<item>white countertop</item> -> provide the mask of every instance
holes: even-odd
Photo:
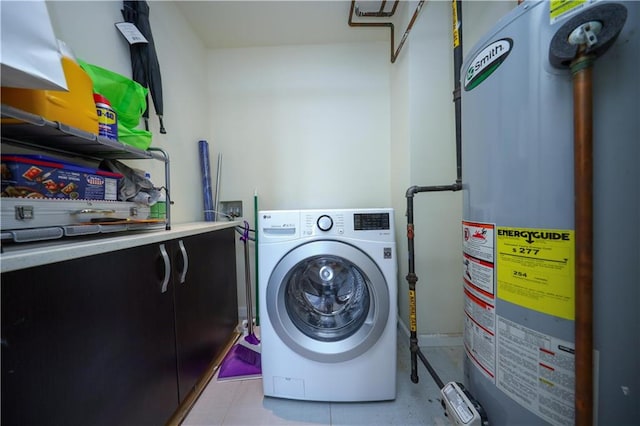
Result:
[[[223,229],[241,225],[242,221],[226,221],[224,222],[198,222],[172,225],[172,230],[140,231],[130,231],[108,236],[77,238],[73,237],[36,243],[22,243],[3,244],[3,252],[0,256],[0,272],[6,272],[88,256],[179,238],[185,237],[215,230]]]

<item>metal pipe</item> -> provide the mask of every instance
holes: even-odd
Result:
[[[245,221],[245,233],[243,234],[244,256],[245,278],[245,298],[247,313],[247,328],[249,336],[253,336],[254,332],[253,319],[254,321],[253,306],[252,288],[250,275],[251,271],[250,264],[248,240],[249,240],[248,223]]]
[[[354,14],[355,4],[355,0],[352,0],[350,10],[348,22],[349,26],[354,27],[387,27],[390,29],[391,43],[391,62],[394,62],[393,56],[394,36],[394,27],[392,23],[388,22],[376,22],[364,23],[358,22],[358,23],[351,21]]]
[[[379,8],[379,13],[382,13],[384,10],[386,4],[386,0],[382,0],[384,1],[381,1],[380,10]],[[395,8],[397,5],[399,1],[400,0],[396,0],[395,4],[394,2],[393,11],[391,12],[395,12]]]
[[[415,22],[420,11],[423,6],[425,1],[421,0],[418,4],[407,27],[397,48],[394,54],[392,55],[391,62],[394,63],[398,56]],[[393,50],[393,45],[392,48]]]
[[[571,69],[573,84],[574,133],[575,225],[576,282],[575,287],[575,348],[576,352],[575,413],[576,425],[593,425],[593,200],[593,130],[592,67],[596,57],[589,55],[579,54],[571,64]]]
[[[398,4],[400,0],[396,0],[390,12],[384,12],[385,4],[386,6],[386,1],[382,1],[380,8],[378,12],[361,12],[356,4],[355,11],[356,15],[360,17],[390,17],[394,15]]]
[[[165,149],[158,147],[149,147],[147,151],[159,152],[164,159],[165,177],[165,184],[166,206],[166,223],[165,230],[171,230],[171,207],[173,203],[171,196],[170,168],[170,162],[169,153]]]
[[[443,389],[445,385],[435,370],[428,361],[428,360],[419,348],[418,347],[417,354],[425,367],[429,372],[436,383],[439,389]]]
[[[395,40],[395,29],[393,23],[389,22],[353,22],[352,18],[354,14],[355,6],[355,0],[352,0],[350,10],[348,22],[349,26],[354,27],[386,27],[390,29],[390,57],[391,63],[395,63],[396,60],[410,32],[425,1],[426,0],[421,0],[418,4],[396,50],[394,52]],[[395,13],[395,4],[394,7],[392,14]]]
[[[462,189],[462,185],[456,182],[456,183],[449,185],[422,186],[413,186],[408,189],[405,196],[408,198],[413,196],[418,193],[427,192],[434,192],[453,191],[457,191]]]
[[[461,126],[461,86],[460,69],[462,65],[463,58],[462,45],[462,0],[453,0],[452,5],[453,45],[454,63],[454,87],[453,96],[455,111],[456,162],[456,183],[462,184],[462,176],[461,137],[462,133]]]
[[[415,272],[415,253],[414,242],[415,232],[414,223],[413,200],[415,193],[428,192],[458,191],[462,189],[461,146],[461,117],[460,68],[462,64],[462,25],[461,0],[452,0],[452,18],[454,65],[454,94],[456,130],[456,163],[457,167],[456,182],[450,185],[420,186],[412,186],[406,191],[407,205],[407,229],[408,251],[408,273],[406,279],[409,285],[409,307],[411,366],[411,379],[413,383],[418,383],[417,362],[418,356],[427,369],[440,389],[444,388],[444,384],[419,348],[417,333],[416,297],[415,293],[418,278]]]
[[[407,191],[407,230],[408,252],[408,273],[406,277],[409,287],[409,314],[410,348],[411,379],[413,383],[418,383],[419,379],[417,371],[417,352],[419,349],[417,335],[417,326],[416,303],[415,291],[418,278],[415,272],[414,237],[413,208],[413,192]]]
[[[555,68],[565,68],[568,63],[572,74],[574,121],[574,210],[575,232],[575,394],[575,424],[592,426],[593,422],[593,243],[593,108],[592,71],[595,60],[612,46],[624,26],[627,16],[627,10],[624,5],[615,3],[605,3],[590,7],[571,18],[557,30],[551,41],[549,51],[549,61]]]
[[[406,278],[409,284],[410,329],[411,379],[413,383],[419,383],[419,378],[417,370],[417,361],[418,356],[440,389],[444,388],[444,384],[433,367],[430,364],[422,352],[419,347],[417,335],[417,325],[416,304],[415,291],[418,278],[415,273],[414,236],[413,211],[413,196],[415,192],[421,192],[418,187],[411,187],[407,192],[407,216],[408,220],[407,231],[409,259],[409,271]],[[447,191],[443,185],[442,187],[422,187],[426,192],[431,188],[437,191]]]
[[[425,366],[441,389],[443,388],[442,382],[419,349],[417,334],[417,325],[416,302],[415,291],[418,278],[415,272],[414,234],[414,227],[413,198],[416,193],[425,192],[433,192],[456,191],[462,189],[462,185],[458,183],[450,185],[426,186],[412,186],[406,191],[407,205],[407,230],[408,252],[408,272],[406,279],[409,285],[409,315],[411,366],[411,379],[413,383],[418,383],[419,379],[417,371],[417,360],[419,356]]]

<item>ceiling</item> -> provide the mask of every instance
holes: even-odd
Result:
[[[380,41],[388,41],[390,36],[387,28],[352,27],[348,25],[351,1],[333,0],[316,1],[312,0],[282,1],[260,0],[249,1],[243,0],[216,1],[176,1],[177,6],[207,48],[230,48],[276,46],[283,45],[349,43]],[[389,10],[393,2],[367,1],[359,1],[358,5],[363,12],[378,11],[382,3],[386,4],[384,11]],[[388,18],[354,18],[353,22],[387,22]]]

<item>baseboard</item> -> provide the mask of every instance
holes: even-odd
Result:
[[[242,306],[238,307],[238,315],[240,322],[241,324],[242,322],[242,321],[247,319],[247,310],[246,306]]]
[[[237,333],[233,333],[230,337],[222,351],[218,355],[209,365],[205,373],[200,378],[173,414],[166,424],[168,426],[180,426],[186,418],[189,413],[208,384],[213,378],[224,358],[229,350],[237,341],[241,335]]]
[[[462,333],[454,333],[450,334],[444,333],[442,334],[418,334],[418,345],[421,347],[430,347],[453,346],[463,346],[463,338]],[[407,339],[410,337],[410,333],[409,329],[403,321],[398,317],[398,326],[401,332],[405,335]]]

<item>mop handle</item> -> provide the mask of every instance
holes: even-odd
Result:
[[[244,224],[244,230],[243,235],[239,238],[243,241],[244,247],[244,253],[245,275],[245,285],[246,299],[247,319],[248,335],[253,335],[253,318],[252,299],[251,284],[250,273],[249,250],[248,244],[249,234],[249,224],[245,219]]]

